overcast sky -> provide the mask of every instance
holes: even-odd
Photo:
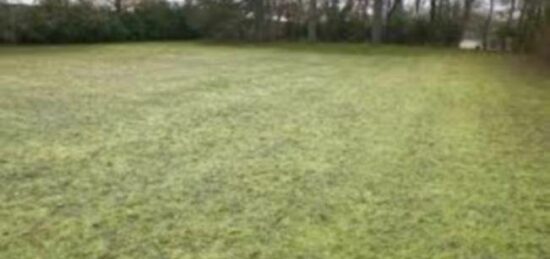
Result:
[[[489,4],[490,0],[477,0],[477,1],[480,5],[479,7],[483,9],[488,9]],[[34,2],[36,0],[8,0],[8,2],[15,3],[24,3],[29,4]],[[501,11],[507,9],[507,6],[499,3],[499,1],[495,1],[497,2],[496,7],[496,11]],[[415,0],[414,0],[404,0],[407,5],[413,5]],[[184,2],[184,0],[168,0],[166,1],[178,3]],[[424,0],[424,4],[427,5],[429,1],[425,0]]]
[[[36,0],[9,0],[6,2],[15,3],[19,3],[30,4],[34,2]],[[173,2],[184,2],[184,0],[168,0],[166,1]]]

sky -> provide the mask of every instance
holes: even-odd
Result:
[[[483,9],[488,9],[489,4],[490,0],[478,0],[476,1],[480,3],[480,8]],[[34,2],[36,0],[8,0],[8,2],[13,3],[20,3],[29,4]],[[495,10],[498,11],[503,11],[507,9],[507,6],[499,3],[499,1],[496,1]],[[415,0],[414,0],[404,0],[407,5],[413,5]],[[167,0],[167,1],[176,3],[180,3],[184,1],[185,0]],[[429,1],[425,0],[424,1],[424,5],[428,4]]]
[[[30,4],[34,2],[36,0],[9,0],[6,2],[13,3],[17,3]],[[173,2],[180,3],[185,1],[183,0],[166,0],[169,2]]]

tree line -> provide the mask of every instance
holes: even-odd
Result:
[[[149,40],[204,38],[227,40],[265,41],[286,40],[332,41],[419,44],[454,45],[464,38],[479,38],[485,48],[513,48],[519,50],[530,50],[541,44],[548,22],[549,10],[545,0],[186,0],[182,2],[169,2],[165,0],[36,0],[35,4],[27,5],[9,3],[5,0],[0,0],[0,41],[15,43],[60,43]]]

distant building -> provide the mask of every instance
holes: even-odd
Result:
[[[483,45],[482,44],[482,40],[478,39],[464,39],[460,42],[459,47],[460,49],[471,50],[478,50],[482,49]]]

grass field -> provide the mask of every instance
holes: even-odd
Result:
[[[308,45],[225,46],[196,43],[145,43],[127,44],[0,48],[0,258],[415,258],[550,258],[550,75],[519,64],[520,57],[423,48],[371,47],[359,45]]]

